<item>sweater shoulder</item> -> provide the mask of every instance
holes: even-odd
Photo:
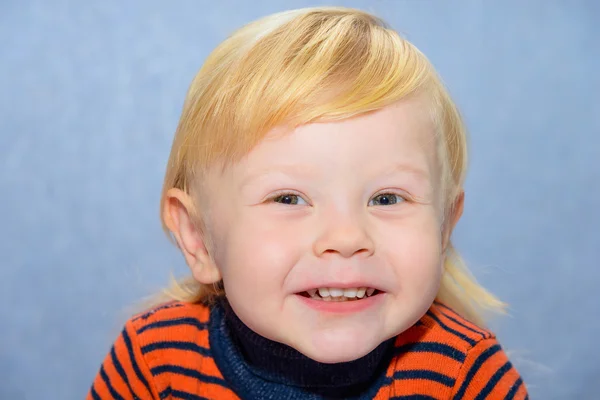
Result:
[[[159,393],[166,396],[176,390],[179,395],[191,396],[203,393],[218,393],[219,398],[229,398],[233,395],[229,390],[220,371],[215,363],[212,353],[209,338],[209,330],[211,307],[203,304],[194,304],[174,301],[155,307],[133,317],[128,323],[135,334],[140,351],[153,377]]]
[[[421,328],[427,332],[426,336],[428,340],[433,340],[453,347],[462,352],[467,352],[481,341],[489,339],[495,339],[495,334],[491,331],[468,320],[443,303],[435,301],[424,316],[420,320],[418,324]]]
[[[195,328],[198,331],[206,330],[210,317],[210,310],[209,306],[202,304],[179,302],[181,301],[171,301],[148,309],[132,317],[130,323],[132,327],[138,335],[139,339],[143,341],[145,339],[150,340],[150,337],[157,333],[161,336],[175,334],[181,331],[185,327]]]
[[[406,331],[397,336],[394,347],[394,355],[388,370],[388,377],[395,393],[399,391],[400,395],[411,395],[415,393],[426,394],[434,398],[449,398],[455,385],[471,349],[479,343],[496,338],[492,332],[469,321],[442,303],[435,302],[418,322]]]

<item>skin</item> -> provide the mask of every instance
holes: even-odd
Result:
[[[355,360],[367,354],[384,341],[405,331],[424,315],[437,294],[443,269],[443,255],[451,230],[462,214],[463,195],[458,196],[451,215],[443,214],[433,125],[420,99],[399,101],[381,110],[342,121],[307,124],[288,133],[275,129],[245,157],[224,170],[216,168],[208,173],[204,188],[205,197],[202,204],[176,188],[168,191],[164,212],[167,225],[175,237],[196,280],[207,285],[222,279],[229,302],[240,319],[255,332],[269,339],[286,344],[318,362],[333,363]],[[311,306],[298,294],[311,288],[354,285],[376,288],[381,291],[368,306],[353,312],[327,312]],[[200,206],[208,216],[204,236],[190,216]]]

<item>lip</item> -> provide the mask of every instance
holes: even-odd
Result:
[[[296,296],[303,304],[312,309],[321,312],[340,314],[354,313],[364,311],[376,306],[382,302],[385,295],[385,293],[381,293],[373,296],[363,298],[358,300],[334,302],[335,301],[329,301],[317,300],[297,294]]]

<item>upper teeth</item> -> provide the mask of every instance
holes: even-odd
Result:
[[[356,288],[324,288],[312,289],[307,291],[311,297],[315,297],[317,292],[322,298],[326,298],[330,297],[335,298],[341,297],[352,298],[362,298],[366,296],[371,296],[375,292],[375,288],[368,288],[364,287]]]

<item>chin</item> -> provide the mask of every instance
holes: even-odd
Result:
[[[378,346],[376,346],[365,351],[356,351],[356,349],[351,349],[345,348],[338,351],[334,349],[330,349],[326,352],[315,352],[315,354],[305,354],[310,358],[318,362],[327,364],[331,364],[347,362],[353,361],[365,356]]]
[[[300,346],[303,348],[295,348],[299,351],[315,361],[328,364],[347,362],[353,361],[365,356],[386,340],[373,339],[371,340],[353,340],[348,341],[338,339],[332,342],[327,340],[320,341],[316,341],[306,346]]]
[[[326,364],[332,364],[348,362],[356,360],[368,354],[370,352],[362,353],[353,353],[345,352],[347,353],[333,354],[335,353],[329,354],[320,354],[314,357],[308,356],[315,361]]]

